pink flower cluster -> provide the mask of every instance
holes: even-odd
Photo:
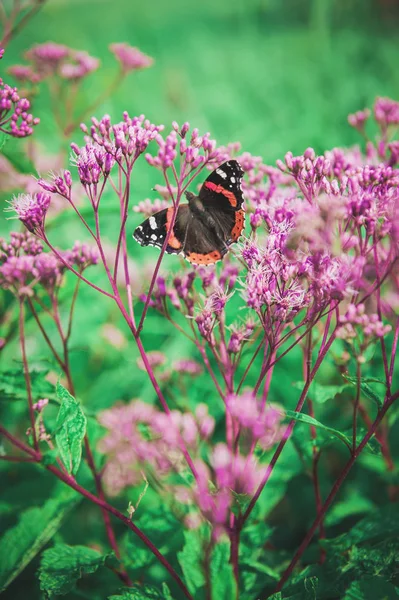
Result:
[[[34,46],[25,53],[25,58],[31,64],[27,65],[14,65],[8,69],[8,72],[19,81],[30,82],[34,84],[52,76],[57,75],[63,79],[73,81],[78,81],[99,68],[99,60],[89,55],[87,52],[74,50],[66,46],[52,42],[41,43]]]
[[[149,164],[163,171],[169,169],[174,163],[178,156],[181,161],[182,159],[181,174],[182,180],[193,171],[201,166],[219,164],[230,158],[230,153],[226,148],[222,147],[217,148],[216,141],[210,138],[210,133],[206,133],[200,137],[198,129],[194,128],[189,137],[190,125],[187,121],[181,127],[174,121],[172,131],[165,137],[158,135],[155,139],[159,147],[157,155],[146,154],[146,159]]]
[[[164,478],[183,469],[184,465],[180,451],[181,439],[194,454],[199,452],[200,444],[212,434],[214,426],[214,420],[208,413],[206,405],[198,405],[194,414],[172,411],[169,415],[140,400],[134,400],[127,405],[117,405],[99,414],[99,421],[109,431],[100,443],[100,450],[107,454],[108,459],[104,472],[104,481],[111,494],[116,495],[126,486],[133,485],[142,479],[141,470],[152,469]]]
[[[119,62],[123,71],[126,73],[131,71],[135,71],[147,68],[152,66],[155,60],[141,52],[138,48],[133,47],[125,43],[114,43],[109,46],[109,48]]]
[[[264,470],[252,454],[245,456],[237,452],[233,453],[223,442],[209,450],[209,460],[203,460],[201,448],[206,448],[215,424],[205,404],[198,404],[194,413],[185,413],[174,410],[168,415],[139,400],[135,400],[126,405],[116,405],[100,414],[99,421],[108,430],[99,447],[108,457],[104,473],[104,480],[111,495],[117,494],[126,487],[139,483],[144,473],[152,470],[157,473],[158,482],[175,497],[189,508],[188,523],[199,524],[204,517],[213,524],[215,537],[229,528],[228,518],[237,494],[251,495],[260,482]],[[239,397],[228,397],[228,409],[236,419],[241,435],[251,434],[250,442],[259,442],[261,448],[268,449],[281,438],[283,430],[281,426],[282,412],[271,406],[262,408],[250,393]],[[186,468],[181,456],[180,447],[181,439],[195,458],[196,482],[191,489],[180,484],[177,475],[183,475]],[[199,510],[199,519],[193,519],[193,510]]]
[[[90,129],[86,126],[82,124],[81,129],[88,137],[88,141],[93,142],[103,149],[103,151],[111,155],[116,161],[120,161],[123,157],[131,166],[141,153],[147,149],[149,143],[156,138],[163,129],[162,125],[158,126],[154,125],[142,115],[137,117],[130,117],[128,113],[124,112],[122,121],[116,124],[112,124],[110,117],[106,115],[99,121],[93,117]],[[76,154],[77,146],[73,144],[73,149]]]
[[[30,112],[30,102],[25,98],[20,98],[17,88],[11,87],[0,78],[0,131],[15,137],[21,138],[29,136],[33,133],[33,128],[41,121],[37,118],[34,118]]]
[[[61,285],[62,279],[66,268],[65,264],[52,254],[43,252],[43,247],[36,237],[29,233],[17,233],[13,232],[8,242],[1,237],[0,242],[0,287],[11,291],[18,296],[31,296],[35,293],[36,287],[40,286],[50,292]],[[98,262],[97,253],[87,245],[76,242],[72,249],[61,253],[64,259],[81,271]]]
[[[339,337],[346,340],[350,340],[358,337],[359,332],[362,332],[364,338],[383,337],[393,329],[389,324],[384,325],[377,314],[367,314],[365,304],[360,304],[356,305],[350,304],[344,314],[340,316],[339,322],[341,326],[338,330],[337,335]]]

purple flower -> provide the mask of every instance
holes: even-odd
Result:
[[[25,53],[25,58],[33,63],[35,68],[39,74],[48,75],[55,72],[63,60],[68,57],[70,53],[70,49],[63,45],[57,44],[53,42],[47,42],[42,44],[38,44],[34,46]]]
[[[27,137],[33,133],[33,128],[41,121],[37,118],[35,118],[28,112],[30,108],[30,102],[25,98],[20,98],[17,91],[17,88],[13,88],[3,82],[0,77],[0,131],[14,137]]]
[[[98,264],[99,258],[99,254],[98,249],[87,244],[76,241],[72,249],[67,251],[63,252],[65,259],[71,264],[76,266],[80,272],[81,272],[90,266]]]
[[[378,124],[382,127],[386,127],[390,125],[399,125],[399,103],[388,98],[381,97],[376,100],[374,107],[374,117]]]
[[[30,232],[34,233],[40,237],[43,236],[45,219],[51,200],[50,195],[43,192],[39,192],[34,194],[21,194],[15,197],[9,202],[10,206],[7,210],[10,211],[14,211],[16,214],[15,218],[18,218]]]
[[[114,54],[115,58],[120,62],[122,69],[125,73],[151,67],[155,61],[151,58],[140,51],[140,50],[125,43],[114,43],[109,46],[110,51]]]
[[[35,71],[32,66],[28,65],[13,65],[7,69],[7,72],[13,77],[19,81],[24,82],[38,83],[41,79],[41,76],[37,73]]]
[[[105,115],[100,121],[93,117],[90,130],[82,123],[81,128],[84,133],[90,136],[95,143],[100,146],[108,153],[112,155],[118,161],[123,157],[129,162],[133,163],[147,148],[149,143],[156,138],[163,129],[162,125],[156,126],[145,119],[144,115],[136,117],[130,117],[126,111],[123,115],[123,121],[113,125],[109,116]],[[72,148],[76,154],[79,147],[73,143]]]
[[[172,371],[182,374],[186,374],[192,376],[192,377],[200,375],[203,371],[203,370],[200,364],[193,360],[185,359],[180,360],[176,361],[172,364]]]
[[[364,130],[365,124],[369,118],[371,113],[370,109],[364,109],[348,116],[348,121],[350,125],[361,132],[365,131]]]
[[[114,164],[118,153],[114,147],[110,152],[100,145],[96,143],[89,143],[80,148],[75,144],[71,144],[73,152],[72,163],[76,165],[81,183],[86,186],[99,183],[101,177],[108,176]]]
[[[154,214],[169,207],[170,203],[163,199],[156,199],[153,201],[149,199],[145,199],[133,207],[134,212],[143,214],[145,217],[149,217]]]
[[[59,71],[60,76],[64,79],[77,81],[83,78],[92,72],[98,69],[100,62],[99,60],[91,56],[86,52],[80,51],[76,51],[71,53],[70,59],[74,62],[65,62],[60,66]]]
[[[0,267],[0,286],[6,289],[10,289],[19,295],[32,295],[33,291],[29,286],[35,279],[39,277],[39,273],[35,266],[36,257],[29,255],[23,255],[19,256],[10,256]]]
[[[162,352],[158,351],[147,352],[147,357],[149,364],[152,368],[156,368],[163,365],[166,361],[166,357]],[[145,371],[146,367],[144,362],[142,358],[137,358],[137,364],[140,369]]]

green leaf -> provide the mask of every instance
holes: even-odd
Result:
[[[226,542],[219,542],[214,548],[211,555],[210,564],[210,571],[212,591],[212,598],[236,598],[236,586],[232,566],[229,561],[230,557],[230,544]]]
[[[54,595],[64,595],[73,589],[77,580],[85,575],[94,573],[100,566],[104,565],[107,559],[113,557],[113,553],[106,555],[102,555],[96,550],[83,546],[71,546],[64,544],[59,544],[44,551],[41,558],[41,562],[39,571],[40,587],[50,598]]]
[[[351,386],[347,384],[337,385],[324,385],[317,383],[313,381],[310,387],[307,395],[311,397],[311,399],[317,403],[322,404],[328,401],[334,399],[338,395],[342,393],[346,390],[351,388]],[[305,381],[296,381],[292,386],[302,391],[305,385]]]
[[[335,503],[327,514],[325,522],[328,526],[336,525],[346,518],[359,515],[363,515],[365,513],[369,513],[375,509],[374,503],[366,497],[360,493],[360,491],[355,490],[340,502]]]
[[[360,381],[360,389],[364,395],[371,400],[376,403],[377,407],[380,408],[383,406],[384,398],[384,393],[382,396],[375,393],[374,391],[368,383],[372,382],[381,384],[385,386],[386,385],[384,381],[374,378],[367,378],[361,377],[360,379],[344,374],[344,378],[353,385],[356,386],[358,385],[358,381]]]
[[[321,544],[328,549],[330,548],[341,552],[350,548],[351,546],[362,543],[378,541],[382,539],[385,540],[399,536],[399,506],[395,503],[374,511],[369,515],[361,520],[349,531],[334,539],[321,541]]]
[[[26,387],[24,373],[22,368],[0,372],[0,400],[4,401],[21,399],[26,400]],[[31,370],[30,373],[33,399],[36,400],[43,398],[54,398],[54,386],[44,379],[48,375],[48,371]]]
[[[61,525],[69,511],[81,500],[81,496],[73,490],[66,488],[64,484],[58,484],[55,488],[56,496],[48,500],[43,506],[30,508],[21,514],[18,524],[7,531],[0,540],[0,592],[6,589],[9,584],[17,577],[41,549],[51,538]]]
[[[170,590],[167,584],[164,582],[162,585],[163,596],[164,600],[173,600]]]
[[[199,533],[193,530],[189,530],[184,532],[185,543],[182,551],[178,553],[178,560],[184,575],[184,579],[188,589],[195,598],[199,589],[205,585],[205,579],[202,566],[204,553],[202,544]]]
[[[343,441],[348,448],[351,449],[351,442],[347,436],[338,430],[324,425],[320,422],[306,414],[293,411],[290,410],[286,410],[285,413],[288,418],[320,428],[328,432],[332,435]]]
[[[86,430],[86,418],[83,412],[80,403],[59,383],[57,383],[56,390],[57,398],[60,400],[61,404],[57,418],[55,439],[62,460],[69,473],[76,474],[80,464],[82,452],[82,444]]]
[[[374,577],[372,578],[367,578],[360,581],[354,581],[347,590],[343,600],[377,600],[398,600],[398,595],[393,584],[384,580],[382,577]]]
[[[174,600],[166,583],[163,583],[162,588],[162,592],[157,588],[153,586],[145,585],[141,586],[135,583],[132,587],[121,590],[120,594],[109,596],[107,600]]]

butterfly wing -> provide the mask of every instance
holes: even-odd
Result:
[[[153,246],[162,248],[167,234],[171,227],[173,212],[173,206],[156,213],[147,219],[136,228],[133,234],[133,238],[142,246]],[[184,239],[190,214],[188,209],[188,205],[183,205],[179,207],[177,218],[173,229],[169,237],[168,244],[166,248],[166,253],[178,253],[182,251]]]
[[[241,234],[245,224],[245,214],[243,208],[244,199],[241,187],[241,183],[244,173],[239,163],[235,160],[229,160],[221,165],[208,176],[199,193],[199,197],[204,207],[216,222],[223,233],[223,240],[228,245],[238,240]]]
[[[166,251],[170,254],[182,253],[190,263],[208,265],[220,260],[227,250],[223,248],[219,249],[220,241],[216,239],[215,234],[211,231],[199,220],[193,216],[187,203],[179,206],[175,222],[170,234]],[[134,239],[142,246],[154,246],[162,249],[168,231],[170,231],[174,208],[171,207],[158,212],[146,220],[137,227],[133,234]]]

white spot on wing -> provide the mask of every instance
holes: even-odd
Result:
[[[151,229],[153,230],[157,229],[157,225],[156,220],[154,216],[151,216],[149,219],[149,224]]]
[[[151,237],[152,240],[155,241],[157,240],[157,236],[154,234],[152,234]]]
[[[222,169],[218,168],[217,170],[216,168],[216,173],[221,177],[224,179],[226,179],[227,175]]]
[[[235,183],[236,181],[235,177],[231,177],[230,180],[232,183]]]

